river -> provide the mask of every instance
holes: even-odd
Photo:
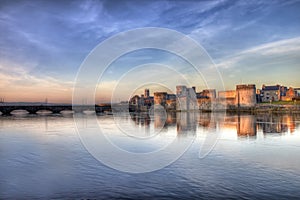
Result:
[[[83,136],[78,133],[76,127],[90,128],[89,119],[95,117],[92,113],[83,115],[75,120],[72,114],[47,114],[31,115],[23,113],[0,117],[0,199],[59,199],[63,198],[76,199],[138,199],[143,198],[166,199],[180,198],[184,199],[217,198],[250,199],[248,198],[275,199],[300,198],[300,115],[277,115],[273,114],[257,115],[235,115],[212,113],[192,113],[169,113],[163,118],[141,114],[123,115],[118,122],[123,132],[116,125],[116,118],[112,115],[101,115],[96,117],[102,128],[115,144],[129,152],[142,153],[154,151],[158,148],[163,148],[174,140],[180,145],[188,140],[193,142],[179,158],[165,167],[150,172],[138,173],[122,172],[96,159],[82,141]],[[208,145],[208,149],[205,156],[201,157],[199,152],[205,144],[205,139],[215,132],[219,134]],[[132,137],[138,137],[143,139],[132,141]],[[125,131],[133,135],[121,134]],[[157,135],[150,135],[153,131]],[[157,160],[162,159],[158,155]]]

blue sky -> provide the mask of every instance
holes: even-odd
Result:
[[[300,61],[300,1],[188,1],[149,1],[140,1],[136,0],[126,1],[109,0],[105,1],[10,1],[0,0],[0,97],[4,97],[8,101],[43,101],[46,97],[52,102],[70,102],[74,80],[77,72],[85,57],[100,43],[106,39],[120,32],[136,28],[151,27],[159,27],[173,29],[187,35],[195,40],[204,47],[219,69],[226,89],[234,89],[236,84],[245,83],[255,83],[259,89],[262,84],[282,84],[287,86],[300,87],[299,71]],[[173,63],[166,61],[168,57],[158,52],[145,51],[129,54],[127,58],[119,61],[108,70],[103,85],[106,85],[106,90],[101,93],[105,99],[105,95],[109,95],[109,89],[113,87],[117,79],[132,66],[154,61],[171,65]],[[197,86],[202,90],[200,82]]]

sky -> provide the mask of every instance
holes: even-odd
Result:
[[[177,31],[191,38],[201,46],[215,65],[226,90],[234,89],[236,84],[256,84],[256,88],[261,88],[262,84],[271,85],[278,84],[295,87],[300,87],[300,1],[238,1],[232,0],[208,1],[174,0],[170,1],[158,0],[144,0],[68,1],[53,1],[47,0],[25,1],[0,0],[0,98],[13,102],[45,101],[57,103],[72,103],[72,94],[75,81],[80,68],[92,51],[100,44],[121,32],[148,27],[154,27],[165,28]],[[96,102],[109,101],[112,94],[113,88],[117,88],[117,99],[124,100],[134,93],[141,93],[145,87],[150,88],[152,92],[167,81],[173,92],[177,83],[184,83],[177,80],[179,76],[187,78],[199,90],[206,89],[205,81],[193,76],[195,73],[189,63],[170,52],[154,49],[145,49],[128,53],[113,61],[103,74],[99,74],[99,80],[97,88]],[[152,84],[143,81],[152,79],[156,82]],[[168,66],[161,70],[161,66]]]

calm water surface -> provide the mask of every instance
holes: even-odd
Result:
[[[158,128],[162,128],[160,134],[150,140],[145,140],[138,142],[127,141],[128,137],[120,134],[113,125],[115,120],[111,115],[97,116],[98,121],[108,130],[112,140],[119,146],[129,151],[138,152],[150,152],[176,138],[180,141],[195,136],[195,141],[182,157],[170,165],[160,170],[148,173],[138,174],[124,173],[110,168],[95,159],[83,146],[76,131],[72,115],[16,115],[0,117],[0,199],[59,198],[84,199],[88,198],[99,199],[126,198],[132,199],[145,198],[167,199],[176,198],[184,199],[189,198],[197,199],[202,198],[219,198],[223,197],[241,199],[257,198],[266,199],[273,199],[300,198],[300,115],[232,115],[189,113],[168,114],[165,125],[160,118],[152,118],[144,114],[125,116],[122,121],[124,128],[133,127],[137,130],[144,130],[145,135]],[[210,134],[210,130],[218,130],[221,134],[220,139],[209,155],[202,159],[199,158],[199,151],[206,134]],[[82,115],[82,126],[89,127],[88,121],[89,115]]]

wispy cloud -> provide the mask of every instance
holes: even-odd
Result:
[[[242,67],[237,65],[242,65],[244,61],[251,60],[256,60],[256,61],[258,65],[266,63],[264,62],[259,62],[258,58],[259,59],[264,59],[274,63],[274,59],[279,59],[278,61],[284,57],[289,60],[300,59],[299,54],[300,56],[300,37],[296,37],[296,38],[287,39],[260,45],[247,49],[243,51],[218,62],[217,66],[221,68],[229,68]],[[254,67],[256,66],[251,66]]]
[[[32,83],[32,88],[36,87],[36,82],[41,81],[41,85],[51,84],[51,82],[60,82],[61,86],[66,82],[72,82],[81,63],[91,50],[101,42],[117,33],[135,28],[150,27],[161,27],[174,29],[190,36],[201,44],[219,65],[224,76],[235,78],[241,76],[248,80],[255,80],[259,75],[256,71],[261,67],[272,68],[271,75],[278,77],[274,75],[287,72],[278,66],[288,66],[288,70],[295,70],[298,61],[300,28],[299,20],[300,16],[299,10],[300,6],[299,1],[252,1],[234,1],[228,0],[206,1],[171,1],[167,0],[153,1],[144,0],[138,1],[116,1],[112,0],[92,1],[40,1],[34,2],[26,1],[0,1],[0,29],[3,33],[0,39],[0,63],[2,67],[2,82],[11,81],[18,76],[22,76],[24,80],[13,82],[17,84],[28,83],[28,87]],[[110,70],[111,74],[107,76],[107,81],[113,81],[116,74],[120,76],[125,70],[116,67]],[[135,62],[134,57],[127,61],[127,66],[133,66],[141,60],[138,56]],[[175,61],[164,62],[165,58],[157,57],[157,62],[176,65]],[[19,74],[19,70],[26,70],[25,74]],[[293,78],[295,82],[299,79],[292,75],[289,79]],[[233,82],[228,80],[227,84],[232,86]],[[252,73],[241,73],[251,71]],[[30,83],[30,79],[35,80]]]
[[[260,45],[247,49],[241,52],[228,57],[218,61],[217,65],[223,75],[223,77],[228,86],[244,82],[257,83],[258,85],[267,84],[285,84],[289,86],[296,86],[300,85],[298,69],[299,69],[300,57],[300,36],[295,38],[287,39]]]

